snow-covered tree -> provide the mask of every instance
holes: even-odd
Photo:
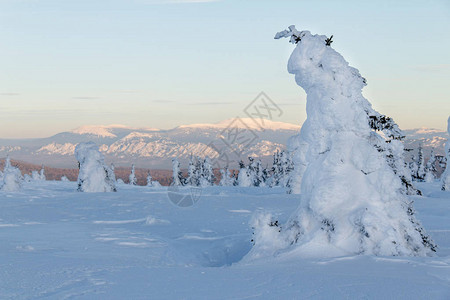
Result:
[[[160,183],[158,181],[154,181],[151,175],[150,170],[148,170],[147,177],[147,182],[146,186],[151,187],[161,187]]]
[[[219,186],[233,186],[235,180],[232,175],[228,168],[229,167],[226,167],[220,170],[221,176],[220,183],[219,181]]]
[[[39,175],[40,175],[40,180],[41,180],[45,181],[46,179],[44,165],[42,165],[41,168]]]
[[[416,180],[418,171],[418,165],[416,159],[417,158],[413,155],[409,164],[410,173],[413,180]]]
[[[150,171],[151,170],[148,170],[146,179],[147,181],[147,182],[146,186],[150,186],[151,187],[152,185],[152,181],[153,183],[152,177]]]
[[[425,170],[426,175],[425,176],[425,182],[429,182],[427,183],[433,182],[435,178],[436,168],[436,157],[434,153],[434,149],[432,149],[431,152],[430,157],[427,162]]]
[[[64,182],[69,182],[70,181],[64,174],[61,178],[61,181]]]
[[[366,81],[355,68],[350,67],[343,57],[328,45],[326,35],[313,35],[308,31],[297,32],[293,26],[286,31],[277,34],[277,37],[290,37],[292,42],[298,44],[289,59],[288,68],[289,72],[295,75],[296,82],[307,92],[307,119],[302,127],[297,144],[301,152],[294,164],[294,170],[298,165],[304,168],[301,180],[301,190],[302,200],[299,207],[272,243],[272,250],[266,247],[258,248],[258,244],[265,245],[264,235],[256,234],[262,241],[256,240],[252,255],[257,256],[266,251],[271,253],[294,244],[296,253],[308,255],[325,255],[329,256],[355,254],[394,255],[407,255],[422,256],[431,254],[437,248],[414,215],[412,204],[406,195],[406,189],[394,168],[405,166],[400,164],[390,165],[388,156],[392,155],[394,159],[400,161],[404,150],[400,140],[391,137],[391,143],[386,143],[387,134],[397,130],[391,121],[375,112],[368,101],[362,96],[362,88],[366,85]]]
[[[425,160],[424,158],[422,145],[419,145],[418,152],[417,171],[416,175],[415,177],[417,181],[424,181],[426,173],[425,168]]]
[[[172,167],[173,173],[171,186],[180,186],[185,185],[185,180],[180,169],[180,164],[177,159],[178,158],[173,158],[172,161]]]
[[[11,165],[11,161],[8,155],[5,160],[5,164],[0,188],[2,191],[11,192],[19,191],[21,189],[22,185],[23,178],[21,172],[18,168]]]
[[[186,184],[189,185],[194,186],[198,186],[200,185],[200,181],[202,165],[199,157],[195,157],[191,155],[188,167],[188,172],[186,180]]]
[[[35,170],[32,171],[31,176],[32,180],[39,181],[44,181],[46,180],[44,168],[44,165],[42,165],[41,170],[39,172]]]
[[[280,154],[278,150],[273,154],[273,161],[271,171],[271,176],[269,180],[269,186],[272,187],[279,186],[281,177],[282,177],[282,167],[281,165]]]
[[[450,191],[450,116],[448,119],[448,124],[447,129],[449,137],[446,143],[445,148],[446,162],[447,162],[445,171],[444,172],[441,176],[442,186],[442,190],[449,191]]]
[[[136,165],[132,164],[131,172],[129,176],[129,185],[137,185],[137,179],[135,175],[135,166]]]
[[[200,186],[205,187],[214,185],[215,179],[214,173],[213,172],[213,168],[210,160],[207,156],[202,162],[201,169]]]
[[[84,192],[116,192],[116,187],[113,178],[113,172],[105,163],[103,154],[100,153],[96,144],[92,142],[81,143],[76,146],[75,151],[75,156],[79,164],[78,187],[77,191]]]
[[[237,180],[238,186],[243,187],[248,187],[252,186],[252,179],[249,174],[248,169],[242,161],[239,162],[240,168]]]

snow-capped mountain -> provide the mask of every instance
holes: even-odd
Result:
[[[198,156],[208,156],[213,159],[218,159],[224,155],[232,156],[230,163],[231,167],[238,167],[237,161],[241,159],[246,160],[248,156],[257,156],[269,161],[273,153],[284,148],[288,138],[299,131],[301,126],[287,123],[264,120],[262,127],[251,119],[237,118],[222,121],[214,124],[200,124],[184,125],[168,130],[149,128],[135,128],[122,125],[94,125],[82,126],[71,131],[59,133],[48,138],[20,140],[0,140],[0,155],[4,156],[9,153],[12,158],[35,163],[58,167],[76,167],[76,162],[73,156],[75,147],[79,142],[92,141],[96,143],[109,161],[119,165],[127,166],[134,163],[140,167],[163,168],[170,168],[172,158],[176,157],[182,162],[186,162],[191,155]]]
[[[168,130],[152,128],[135,128],[122,125],[93,125],[83,126],[67,132],[63,132],[47,138],[14,140],[0,140],[0,156],[4,158],[8,154],[14,159],[56,167],[76,168],[76,162],[73,155],[75,147],[79,142],[92,141],[98,144],[100,149],[105,155],[107,160],[119,166],[128,166],[133,163],[142,168],[170,168],[172,158],[177,157],[184,165],[191,155],[208,157],[219,160],[221,155],[226,155],[230,157],[230,166],[236,168],[238,159],[246,160],[248,156],[254,156],[262,158],[264,162],[269,162],[273,153],[277,150],[284,149],[289,137],[299,132],[301,125],[265,120],[262,127],[251,119],[247,118],[225,120],[215,124],[198,124],[184,125]],[[438,154],[442,154],[447,136],[445,131],[422,128],[404,131],[406,138],[405,143],[407,148],[415,149],[422,143],[426,156],[433,146]]]
[[[413,150],[417,149],[421,145],[423,148],[425,157],[429,157],[431,150],[434,149],[436,155],[444,155],[445,144],[448,138],[448,135],[446,131],[437,129],[420,128],[418,129],[402,130],[406,137],[405,140],[405,145],[407,149],[412,149],[411,155],[414,155],[418,152]]]

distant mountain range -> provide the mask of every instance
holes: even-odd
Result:
[[[284,149],[289,137],[299,132],[301,126],[287,123],[264,120],[263,124],[247,118],[228,119],[215,124],[198,124],[184,125],[168,130],[164,130],[152,128],[134,128],[122,125],[96,126],[83,126],[68,132],[62,132],[47,138],[25,139],[0,139],[0,156],[4,158],[8,153],[13,159],[60,168],[73,168],[77,166],[73,153],[76,145],[81,142],[92,141],[96,143],[104,154],[108,162],[113,162],[118,166],[128,166],[132,163],[141,168],[166,169],[171,168],[171,159],[177,157],[184,165],[191,155],[198,156],[207,156],[218,161],[225,156],[231,158],[230,168],[238,168],[237,163],[239,159],[247,160],[247,156],[256,156],[268,163],[275,151]],[[433,146],[438,154],[443,154],[444,144],[447,138],[447,133],[442,130],[423,129],[404,130],[406,137],[405,145],[409,148],[415,149],[422,143],[427,156]]]

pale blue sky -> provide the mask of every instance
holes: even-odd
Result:
[[[242,110],[261,91],[265,91],[285,112],[278,120],[300,124],[305,120],[305,94],[286,70],[287,60],[293,48],[286,40],[273,40],[274,34],[292,24],[299,29],[334,36],[333,46],[369,81],[364,93],[377,110],[394,118],[402,128],[430,127],[445,128],[450,109],[450,1],[247,1],[225,0],[219,1],[85,0],[0,0],[0,137],[42,137],[87,124],[122,124],[139,127],[170,128],[181,124],[211,122],[244,115]]]

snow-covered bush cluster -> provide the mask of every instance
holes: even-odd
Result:
[[[379,255],[409,255],[420,256],[429,255],[437,248],[415,217],[411,202],[406,195],[413,192],[410,174],[404,160],[403,135],[393,120],[376,112],[362,95],[362,89],[367,83],[356,68],[350,67],[343,57],[330,47],[330,39],[322,35],[313,35],[308,31],[298,32],[293,26],[278,34],[275,38],[288,37],[296,46],[289,60],[288,72],[295,75],[296,83],[307,92],[307,119],[303,125],[300,134],[290,141],[290,149],[294,151],[293,192],[301,191],[301,202],[297,210],[280,230],[280,236],[274,248],[288,248],[293,245],[296,252],[305,255],[344,255],[361,253]],[[267,241],[256,239],[252,254],[256,256],[267,250],[257,245],[267,245]]]
[[[277,151],[273,156],[273,164],[271,168],[263,167],[261,161],[251,157],[248,158],[249,162],[246,166],[243,161],[239,161],[239,172],[232,171],[227,167],[220,169],[220,180],[217,182],[210,159],[207,157],[203,159],[199,157],[191,157],[187,170],[187,175],[185,178],[180,168],[180,164],[176,158],[172,160],[173,169],[172,184],[177,186],[184,185],[204,187],[217,184],[221,186],[261,187],[271,187],[280,186],[289,188],[291,179],[290,174],[293,169],[293,164],[289,153],[285,151]]]

